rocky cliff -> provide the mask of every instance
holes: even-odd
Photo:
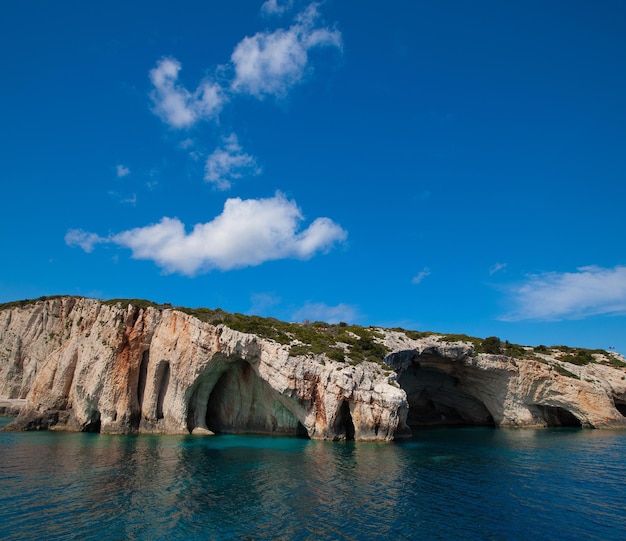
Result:
[[[0,311],[0,404],[18,404],[22,409],[10,427],[14,429],[58,428],[111,433],[190,433],[235,432],[299,435],[317,439],[392,440],[425,426],[456,425],[626,427],[626,365],[619,356],[596,354],[593,361],[581,365],[567,361],[561,351],[530,352],[525,359],[476,352],[475,344],[439,335],[412,336],[409,332],[320,325],[309,327],[264,320],[258,332],[242,332],[225,317],[202,317],[210,312],[189,313],[172,308],[68,297],[5,305]]]

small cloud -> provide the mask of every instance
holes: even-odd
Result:
[[[193,147],[195,143],[194,143],[193,139],[189,138],[185,139],[179,143],[179,148],[183,150],[187,150]]]
[[[329,323],[338,323],[342,321],[351,322],[358,318],[358,312],[355,307],[341,303],[334,306],[330,306],[323,303],[308,303],[292,314],[292,321],[302,321],[306,320],[313,321],[323,321]]]
[[[200,120],[204,120],[216,117],[219,113],[225,100],[224,94],[220,85],[205,79],[199,85],[195,91],[191,92],[177,82],[179,72],[182,66],[178,60],[166,57],[161,59],[150,72],[150,79],[154,87],[150,94],[154,107],[153,111],[167,124],[174,128],[188,128]]]
[[[204,159],[202,152],[198,149],[195,141],[191,138],[187,138],[179,143],[179,149],[186,151],[189,157],[194,161],[198,162]]]
[[[148,180],[146,180],[145,185],[149,190],[153,190],[159,185],[160,169],[154,167],[149,170],[148,175]]]
[[[107,238],[79,230],[71,230],[66,236],[66,244],[79,246],[89,253],[97,242],[107,242],[131,249],[133,258],[153,261],[168,273],[178,273],[191,276],[214,269],[225,270],[259,265],[268,261],[290,258],[306,260],[321,252],[327,252],[337,243],[344,241],[348,234],[337,224],[328,218],[317,218],[304,231],[297,231],[303,219],[301,211],[295,202],[288,200],[278,192],[273,198],[244,200],[237,198],[228,199],[221,214],[209,222],[195,225],[191,232],[187,233],[184,224],[176,218],[163,217],[158,223],[125,231]]]
[[[261,12],[264,16],[281,15],[285,12],[291,9],[293,5],[293,0],[266,0],[261,7]]]
[[[187,152],[188,156],[195,161],[199,161],[203,159],[202,151],[198,150],[196,141],[191,138],[186,138],[179,143],[178,146],[179,149]]]
[[[67,232],[65,236],[65,243],[69,246],[77,246],[83,249],[87,253],[91,253],[93,250],[96,244],[106,242],[108,240],[94,233],[90,233],[80,229],[72,229]]]
[[[594,266],[579,267],[576,272],[567,272],[563,273],[549,272],[528,275],[523,282],[509,286],[506,290],[509,302],[514,306],[509,313],[500,318],[505,321],[517,321],[530,319],[547,320],[581,319],[599,315],[617,315],[626,314],[626,266],[617,266],[611,269]]]
[[[280,98],[285,97],[289,89],[301,82],[305,75],[308,62],[308,54],[311,49],[322,47],[330,47],[340,49],[342,45],[341,33],[335,29],[318,26],[319,14],[317,10],[317,3],[313,3],[297,17],[295,23],[287,29],[279,29],[273,32],[260,32],[251,37],[247,37],[238,43],[230,57],[235,69],[235,77],[230,87],[236,92],[249,94],[259,99],[269,96]]]
[[[253,315],[263,315],[269,309],[274,307],[281,303],[281,298],[271,294],[265,293],[260,293],[252,295],[251,300],[251,306],[249,310],[248,309],[248,314]]]
[[[118,178],[122,178],[128,176],[130,173],[130,169],[125,166],[119,163],[116,167],[116,173]]]
[[[121,199],[121,203],[125,204],[129,204],[133,206],[135,206],[137,201],[137,197],[135,193],[131,194],[131,195]]]
[[[103,291],[99,290],[95,289],[97,290],[92,290],[88,291],[85,295],[87,298],[102,299],[106,298],[110,298],[110,296],[105,295]]]
[[[427,267],[423,267],[425,268],[415,276],[413,277],[412,282],[415,286],[416,285],[422,282],[425,278],[431,274],[431,270]]]
[[[502,270],[506,269],[507,265],[507,263],[495,263],[489,270],[489,274],[490,276]]]
[[[215,150],[206,161],[204,178],[208,182],[214,183],[219,190],[226,190],[230,188],[233,180],[241,178],[245,175],[257,175],[261,173],[261,169],[257,166],[256,161],[251,155],[242,152],[242,148],[238,143],[237,136],[233,133],[223,141],[223,146]]]
[[[120,203],[125,204],[130,204],[135,206],[137,201],[137,197],[135,193],[128,195],[123,195],[115,191],[107,191],[108,195],[117,199]]]

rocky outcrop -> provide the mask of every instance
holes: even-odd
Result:
[[[319,439],[392,440],[425,426],[478,425],[529,427],[566,425],[599,428],[626,427],[626,371],[594,362],[581,367],[559,360],[556,355],[536,355],[534,359],[516,359],[500,355],[477,354],[470,343],[445,341],[438,335],[412,339],[403,332],[377,329],[374,345],[388,352],[384,362],[339,362],[322,353],[290,355],[291,345],[234,330],[225,325],[205,322],[179,310],[106,303],[91,299],[60,297],[0,310],[0,404],[24,405],[10,429],[56,428],[113,433],[188,433],[237,432],[296,435]],[[302,350],[302,343],[294,338],[294,352]]]
[[[332,361],[323,355],[290,357],[288,346],[250,334],[235,331],[225,326],[206,323],[180,311],[106,304],[96,300],[68,298],[49,300],[0,311],[0,398],[26,399],[26,405],[10,427],[17,429],[60,428],[111,433],[208,433],[212,431],[304,435],[318,439],[388,440],[404,429],[407,410],[406,394],[398,387],[392,371],[373,363],[363,363],[358,366]]]
[[[399,385],[406,391],[409,408],[407,423],[413,429],[425,426],[468,425],[492,425],[502,427],[576,426],[594,428],[613,428],[626,427],[626,370],[595,363],[580,366],[560,360],[555,354],[520,359],[490,354],[475,354],[471,344],[460,342],[446,342],[435,336],[413,341],[402,334],[390,332],[387,337],[390,346],[400,350],[389,355],[386,362],[397,372]]]

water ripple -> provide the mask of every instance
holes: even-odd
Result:
[[[425,430],[417,439],[398,444],[331,443],[292,439],[227,436],[212,438],[161,436],[126,437],[85,434],[40,433],[0,434],[0,538],[9,540],[42,539],[220,539],[334,540],[397,539],[533,540],[622,539],[626,530],[625,507],[620,498],[626,492],[626,478],[623,457],[626,433],[582,430],[464,430]]]

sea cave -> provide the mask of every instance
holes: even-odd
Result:
[[[444,367],[440,369],[430,366],[426,367],[418,362],[414,362],[401,372],[398,377],[399,386],[406,392],[409,406],[407,424],[412,430],[428,427],[477,426],[494,426],[494,420],[487,408],[481,401],[462,387],[458,378],[445,371]]]
[[[256,374],[253,369],[247,362],[240,360],[210,371],[199,378],[192,392],[188,407],[187,425],[190,432],[197,428],[205,428],[215,433],[242,433],[307,437],[309,433],[288,406],[288,399],[281,396]]]

